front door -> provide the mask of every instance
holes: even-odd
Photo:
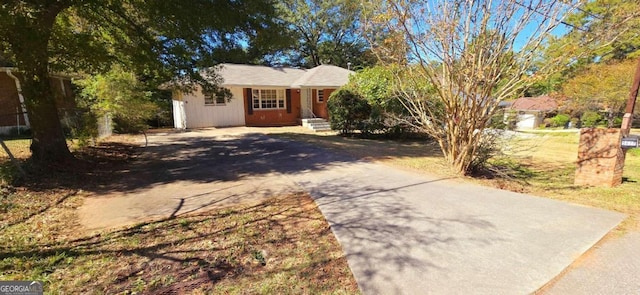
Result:
[[[309,88],[303,88],[305,89],[301,89],[301,117],[304,118],[313,118],[314,116],[312,109],[313,109],[313,101],[312,90]]]

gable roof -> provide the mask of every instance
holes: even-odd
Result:
[[[551,97],[544,95],[543,96],[533,97],[522,97],[514,101],[511,106],[511,109],[522,111],[552,111],[558,109],[558,105],[556,101]]]
[[[255,65],[229,64],[221,64],[214,69],[222,79],[222,85],[227,86],[269,86],[299,88],[302,87],[340,87],[348,82],[348,76],[355,72],[340,67],[329,65],[321,65],[311,69],[302,69],[283,67],[271,67]]]
[[[343,68],[331,65],[321,65],[308,70],[291,85],[294,87],[319,87],[323,86],[330,87],[339,87],[347,83],[350,75],[355,72]]]
[[[292,68],[280,67],[270,67],[255,65],[229,64],[221,64],[216,67],[217,73],[223,80],[222,85],[231,86],[288,86],[299,77],[304,74],[305,70]]]

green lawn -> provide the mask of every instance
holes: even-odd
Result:
[[[9,150],[9,151],[13,156],[21,161],[27,159],[31,153],[29,148],[31,143],[31,139],[7,139],[3,141]],[[11,181],[17,173],[18,170],[10,160],[9,153],[8,155],[4,148],[0,148],[0,185],[6,184]]]
[[[31,143],[31,139],[5,139],[4,141],[6,145],[14,156],[18,158],[25,158],[29,156],[30,152],[29,148]],[[0,161],[8,157],[4,149],[0,149]]]
[[[634,149],[627,152],[623,177],[623,183],[619,186],[613,188],[597,187],[583,187],[573,185],[575,171],[579,138],[578,134],[547,134],[543,133],[531,138],[521,140],[521,145],[532,147],[529,151],[522,152],[512,157],[523,169],[531,173],[531,177],[525,179],[526,191],[533,194],[616,211],[628,214],[630,217],[620,229],[639,229],[640,211],[640,149]]]

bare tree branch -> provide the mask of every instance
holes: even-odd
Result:
[[[562,24],[566,15],[580,5],[582,1],[538,0],[507,0],[501,1],[443,0],[425,1],[403,0],[390,0],[374,6],[365,17],[366,27],[373,28],[384,26],[388,31],[401,32],[403,45],[393,44],[397,48],[406,51],[391,56],[404,56],[409,63],[406,67],[401,67],[396,71],[397,93],[411,117],[411,125],[419,128],[438,141],[445,157],[452,165],[455,171],[464,174],[469,172],[490,121],[502,100],[514,98],[527,86],[547,73],[558,69],[564,59],[542,65],[534,64],[548,37]],[[372,46],[380,57],[386,54],[384,46]],[[403,60],[380,59],[394,65],[404,64]]]

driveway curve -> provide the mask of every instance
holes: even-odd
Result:
[[[622,214],[460,182],[454,179],[441,179],[400,170],[380,164],[363,161],[307,144],[269,137],[249,128],[231,128],[156,135],[150,138],[150,145],[133,170],[123,172],[123,183],[116,183],[99,191],[80,208],[81,221],[90,229],[126,224],[151,218],[164,218],[194,211],[241,202],[257,201],[275,194],[304,190],[311,193],[342,246],[358,285],[365,294],[529,294],[546,284],[597,242],[624,218]]]

